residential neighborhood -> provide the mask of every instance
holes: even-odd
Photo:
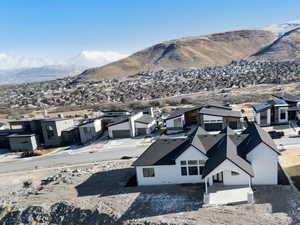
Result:
[[[0,4],[0,23],[1,29],[0,44],[0,225],[300,225],[300,22],[299,17],[300,1],[290,0],[280,1],[260,0],[229,1],[155,0],[147,1],[125,0],[120,1],[20,0],[2,0]]]

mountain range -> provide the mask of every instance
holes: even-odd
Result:
[[[129,56],[115,52],[83,51],[77,55],[62,62],[47,62],[36,59],[29,59],[21,57],[14,57],[0,53],[0,84],[6,84],[50,80],[70,76],[79,75],[80,79],[84,81],[94,81],[113,78],[124,79],[128,76],[143,71],[156,71],[169,69],[190,68],[195,68],[210,66],[222,66],[234,61],[244,59],[248,60],[271,61],[278,61],[295,60],[300,59],[300,20],[281,24],[276,24],[261,28],[223,32],[206,35],[182,38],[159,43],[135,53]]]
[[[92,81],[111,78],[125,78],[130,75],[143,71],[156,71],[164,69],[172,69],[196,67],[217,66],[221,66],[237,60],[245,59],[250,60],[271,60],[276,61],[295,60],[300,58],[300,20],[281,24],[277,24],[266,27],[246,30],[231,31],[201,36],[190,37],[173,40],[160,43],[135,53],[130,56],[115,62],[103,66],[85,70],[80,76],[82,80],[92,80]]]

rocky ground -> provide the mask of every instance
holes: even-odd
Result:
[[[71,225],[84,224],[88,225],[113,224],[150,224],[154,225],[185,224],[209,225],[216,224],[296,224],[300,222],[298,195],[290,186],[267,186],[255,188],[255,204],[244,204],[232,206],[222,206],[207,208],[202,207],[203,186],[199,185],[174,185],[143,187],[125,186],[134,173],[134,169],[130,166],[133,160],[119,160],[117,161],[108,161],[88,166],[43,170],[30,172],[20,172],[12,174],[4,174],[0,175],[1,184],[0,189],[0,225],[58,224]]]
[[[250,86],[261,84],[281,84],[299,81],[300,69],[300,61],[274,62],[256,62],[242,60],[225,66],[200,68],[169,70],[164,70],[156,72],[143,72],[129,76],[127,80],[105,80],[93,82],[82,82],[79,77],[61,79],[53,81],[18,85],[14,86],[2,86],[0,93],[0,109],[46,108],[53,107],[69,107],[96,106],[105,103],[125,103],[142,100],[152,100],[175,96],[179,96],[206,91],[218,90],[216,92],[225,93],[237,89],[245,89]]]

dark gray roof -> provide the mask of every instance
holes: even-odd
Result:
[[[241,112],[237,111],[230,110],[218,109],[203,108],[200,110],[200,114],[211,115],[215,116],[228,117],[234,117],[241,118],[242,116]]]
[[[300,97],[296,96],[286,93],[284,93],[277,95],[273,95],[273,96],[284,100],[290,102],[298,102],[300,101]]]
[[[133,164],[135,166],[169,165],[173,165],[178,156],[191,146],[193,146],[208,157],[204,168],[203,177],[207,176],[212,171],[224,161],[228,160],[251,176],[254,176],[253,170],[251,165],[246,158],[247,154],[253,150],[259,143],[265,143],[278,154],[280,154],[277,149],[275,144],[267,132],[254,123],[249,123],[248,127],[242,134],[238,135],[231,129],[228,127],[222,130],[219,134],[213,135],[207,133],[204,129],[200,127],[192,132],[191,135],[186,138],[170,139],[161,139],[153,143]]]
[[[228,106],[220,105],[209,104],[203,107],[208,108],[214,108],[219,109],[232,110],[232,108]]]
[[[255,111],[256,112],[260,112],[270,108],[272,105],[273,104],[267,103],[264,103],[260,104],[252,105],[252,107]]]
[[[143,115],[143,116],[135,120],[135,122],[146,124],[148,124],[152,123],[155,119],[149,115]]]
[[[170,138],[163,138],[156,141],[148,147],[146,151],[133,163],[133,166],[143,166],[160,165],[164,165],[175,164],[175,160],[172,156],[166,157],[170,154],[175,152],[180,149],[185,147],[184,143],[188,140],[184,138],[168,139]]]
[[[268,133],[255,123],[249,123],[247,129],[243,131],[242,135],[243,134],[245,134],[249,135],[245,139],[238,147],[238,153],[243,157],[244,157],[258,145],[262,143],[266,144],[268,146],[278,154],[280,154],[275,143]]]
[[[208,153],[209,159],[206,161],[204,169],[202,176],[204,178],[218,166],[222,163],[227,159],[237,166],[251,176],[254,176],[253,168],[252,168],[251,164],[237,154],[237,149],[236,145],[232,139],[232,135],[224,135],[224,137],[216,144],[214,146]]]
[[[167,120],[182,116],[184,113],[200,109],[201,108],[203,107],[201,106],[193,106],[195,107],[183,108],[178,108],[175,110],[169,113],[169,116],[165,119]]]
[[[276,97],[274,98],[273,99],[268,101],[267,103],[273,105],[287,105],[288,103],[284,100]]]

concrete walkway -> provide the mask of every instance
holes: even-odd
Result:
[[[220,205],[233,204],[244,203],[248,202],[248,193],[253,193],[252,189],[247,185],[243,186],[225,186],[221,184],[213,184],[212,186],[208,187],[209,199],[208,205]]]

